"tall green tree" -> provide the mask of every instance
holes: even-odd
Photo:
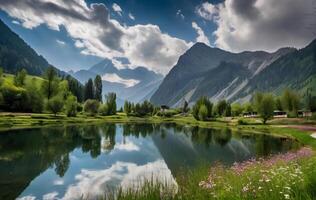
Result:
[[[255,110],[255,111],[259,112],[260,106],[261,106],[261,102],[263,98],[263,93],[259,92],[256,92],[253,97],[253,106]]]
[[[14,84],[19,87],[20,87],[25,85],[25,80],[27,75],[27,71],[24,69],[22,69],[22,70],[18,72],[14,78]]]
[[[200,97],[193,107],[192,112],[193,115],[195,119],[200,120],[205,120],[211,118],[212,116],[212,111],[213,105],[209,100],[207,97],[203,96],[201,97]],[[200,117],[201,115],[199,115],[200,109],[203,104],[206,108],[207,112],[206,118],[204,117],[202,119]],[[203,113],[203,117],[205,113],[204,112],[204,107],[201,112],[203,112]]]
[[[114,93],[108,93],[107,98],[105,99],[107,99],[106,103],[108,107],[109,116],[110,115],[115,115],[117,110],[116,101],[116,94]]]
[[[49,99],[58,93],[58,82],[59,82],[56,71],[55,70],[53,67],[49,67],[46,71],[44,75],[44,79],[45,79],[42,84],[42,88],[43,92],[47,99]]]
[[[86,84],[85,83],[84,94],[84,99],[86,100],[90,99],[94,99],[94,88],[92,79],[90,78]]]
[[[100,75],[97,75],[94,80],[95,92],[95,99],[101,102],[102,102],[102,80]]]
[[[287,89],[283,92],[281,99],[282,103],[282,108],[283,108],[291,114],[295,116],[297,116],[297,111],[299,110],[299,106],[300,102],[299,99],[299,95],[295,92],[291,90]]]
[[[308,88],[305,95],[305,105],[306,109],[310,110],[312,112],[316,112],[316,96],[313,96],[312,89],[310,88]]]
[[[217,104],[216,108],[217,106],[217,111],[220,116],[223,116],[225,113],[226,107],[227,109],[227,104],[226,100],[220,100]]]
[[[262,94],[262,98],[259,105],[258,106],[258,112],[263,121],[264,124],[266,124],[267,120],[272,119],[273,117],[275,104],[273,95],[268,93],[266,94]]]
[[[70,92],[75,96],[76,96],[78,102],[83,102],[83,97],[84,87],[80,84],[81,83],[69,75],[68,76],[67,74],[66,79],[68,82]]]

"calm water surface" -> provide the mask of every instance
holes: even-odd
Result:
[[[145,178],[153,178],[176,186],[175,178],[179,170],[191,169],[202,163],[212,163],[219,161],[227,165],[257,156],[264,156],[297,148],[299,144],[289,139],[272,137],[265,135],[246,135],[238,132],[233,134],[230,129],[223,129],[219,130],[194,127],[187,127],[170,124],[155,125],[147,124],[106,124],[102,125],[76,126],[22,130],[0,133],[0,199],[79,199],[83,196],[91,198],[101,195],[118,187],[127,188],[141,185]]]

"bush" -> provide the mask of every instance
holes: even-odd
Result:
[[[84,105],[84,112],[88,113],[88,114],[93,116],[97,114],[98,112],[99,107],[100,105],[99,101],[93,99],[90,99],[86,100],[86,101]]]
[[[52,97],[52,98],[48,100],[47,105],[47,109],[52,112],[56,117],[57,113],[61,111],[64,105],[63,103],[63,99],[59,96],[56,96]]]
[[[248,125],[248,122],[244,121],[246,120],[240,119],[239,119],[237,123],[239,124],[237,125]]]
[[[109,111],[107,104],[104,104],[100,105],[100,106],[98,111],[100,115],[104,116],[108,115]]]
[[[77,98],[74,96],[73,95],[69,95],[66,100],[65,109],[66,107],[66,113],[68,117],[75,117],[77,114],[77,107],[78,103],[77,102]]]
[[[208,120],[207,119],[208,111],[206,106],[205,105],[201,105],[200,110],[199,108],[199,113],[198,114],[199,120],[204,121]]]
[[[200,120],[204,121],[212,117],[212,112],[213,104],[211,103],[207,97],[201,97],[196,103],[193,107],[192,112],[193,115],[196,120]],[[205,106],[205,108],[203,108],[200,115],[200,110],[201,106]],[[201,117],[199,116],[203,116],[203,118],[199,118]],[[205,113],[205,109],[206,107],[206,111]],[[206,116],[206,117],[204,116],[205,114]]]
[[[15,111],[31,111],[30,105],[28,105],[28,96],[26,91],[24,88],[13,86],[15,85],[8,85],[6,84],[1,87],[1,91],[3,99],[3,108],[4,110]]]

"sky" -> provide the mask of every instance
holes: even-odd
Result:
[[[316,38],[316,0],[208,0],[78,0],[0,0],[0,18],[15,32],[40,54],[44,56],[51,64],[65,71],[86,69],[106,58],[111,60],[117,68],[134,68],[141,66],[165,75],[174,66],[181,55],[197,42],[202,42],[210,46],[234,52],[262,50],[272,52],[282,47],[291,47],[302,48]]]

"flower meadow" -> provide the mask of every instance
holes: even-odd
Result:
[[[303,148],[295,152],[287,152],[289,153],[275,155],[267,158],[253,159],[240,163],[236,163],[231,167],[227,168],[219,164],[210,168],[209,175],[206,180],[200,182],[198,185],[208,191],[214,199],[272,199],[315,199],[316,191],[316,159],[313,152],[310,148]]]
[[[130,199],[137,200],[141,199],[146,200],[155,199],[160,200],[164,199],[199,200],[209,199],[222,200],[251,200],[255,199],[262,200],[311,200],[316,198],[316,156],[314,152],[311,148],[304,147],[295,152],[289,152],[282,154],[273,155],[265,158],[251,159],[247,161],[236,163],[229,167],[222,165],[218,163],[211,166],[207,165],[203,166],[196,170],[187,172],[180,173],[175,177],[178,184],[178,191],[175,193],[169,191],[165,184],[157,184],[152,180],[146,183],[144,187],[137,190],[128,190],[127,194],[120,190],[116,198],[106,198],[109,199]]]

